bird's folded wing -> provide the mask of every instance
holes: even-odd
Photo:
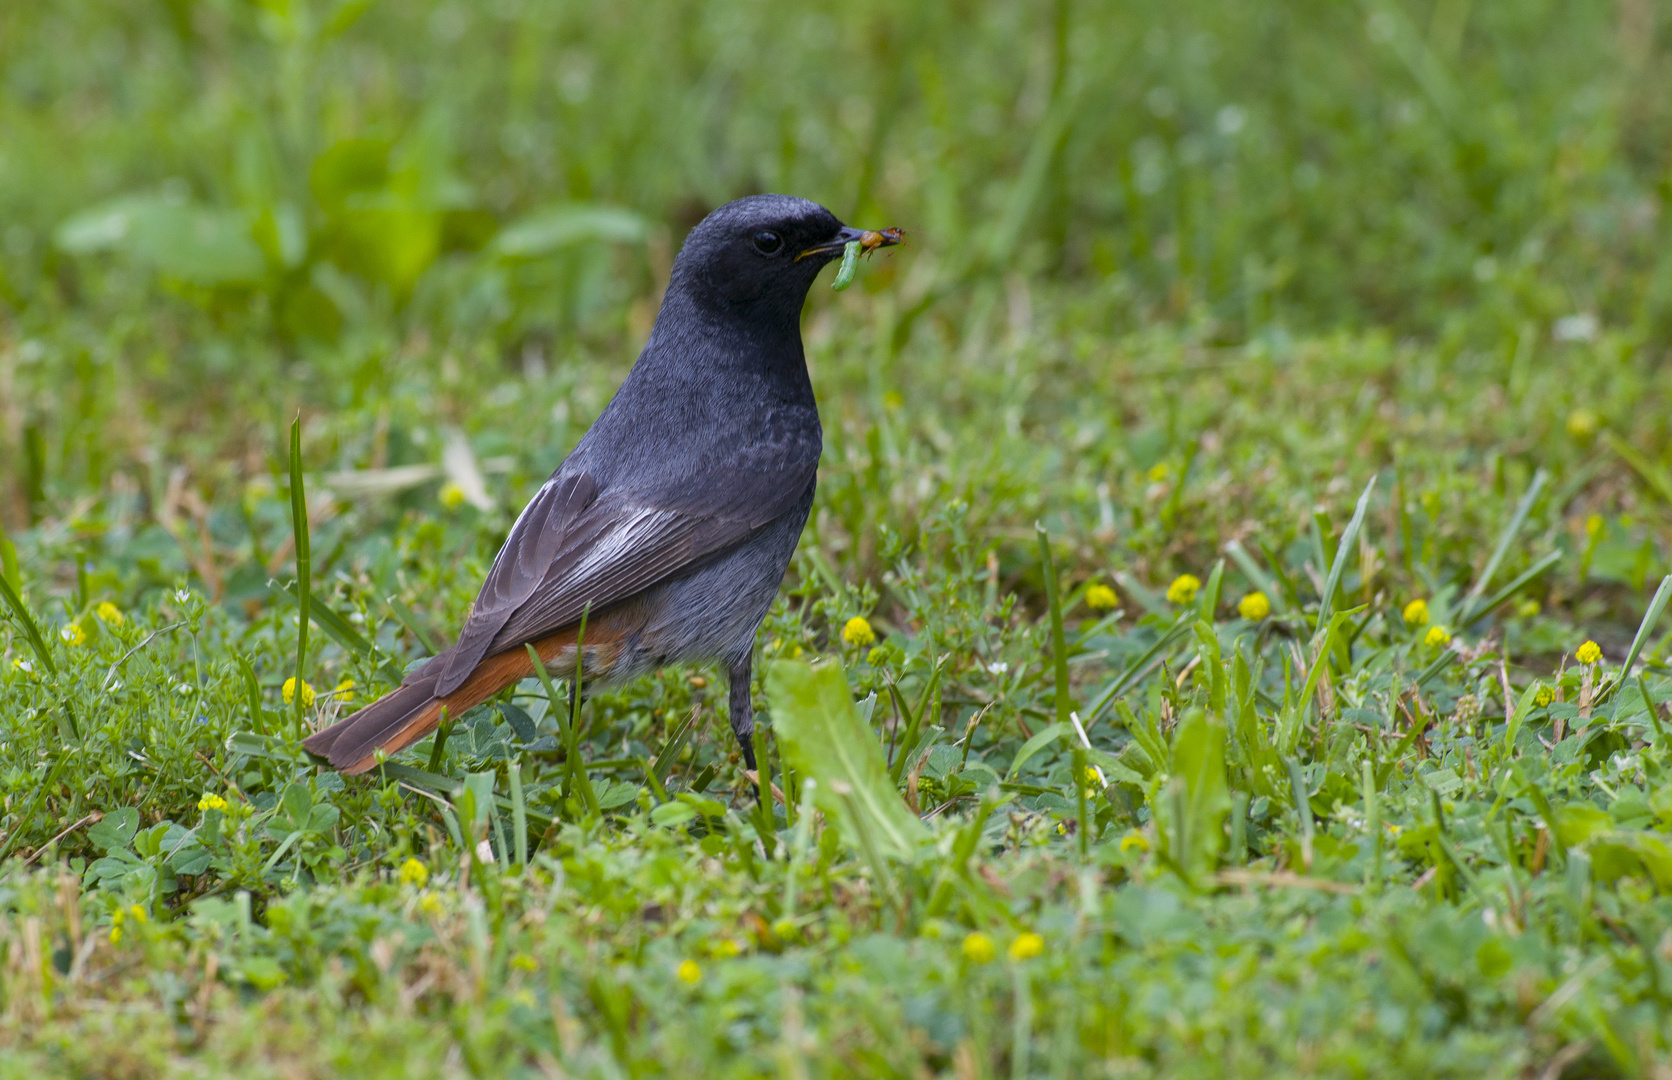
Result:
[[[437,661],[444,664],[434,694],[442,697],[460,686],[485,657],[577,623],[588,606],[595,611],[632,596],[744,540],[765,523],[637,505],[628,499],[600,495],[592,477],[582,474],[556,476],[545,485],[519,517],[495,561],[455,647]]]

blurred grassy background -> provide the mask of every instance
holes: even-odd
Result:
[[[186,0],[118,5],[70,0],[0,11],[0,519],[14,531],[52,515],[97,532],[198,507],[230,507],[275,466],[281,424],[305,407],[310,461],[336,470],[436,461],[443,431],[462,426],[482,458],[510,456],[513,488],[547,471],[608,394],[647,333],[663,275],[686,228],[717,203],[763,188],[819,198],[850,221],[906,226],[910,249],[867,269],[864,300],[815,290],[809,338],[833,426],[832,461],[919,458],[941,492],[959,490],[956,448],[978,454],[1038,493],[1009,523],[1048,506],[1077,508],[1067,527],[1110,536],[1111,507],[1143,502],[1147,470],[1201,451],[1197,468],[1233,465],[1243,501],[1214,498],[1128,549],[1139,559],[1190,549],[1189,521],[1207,516],[1212,534],[1319,497],[1347,452],[1387,462],[1426,444],[1438,486],[1456,466],[1483,464],[1499,490],[1539,465],[1578,465],[1602,426],[1657,454],[1669,437],[1661,359],[1672,314],[1672,252],[1664,216],[1672,125],[1655,4],[1321,3],[842,4],[822,11],[775,3],[588,5]],[[910,402],[913,432],[871,453],[885,402]],[[1289,470],[1287,485],[1248,484],[1253,456]],[[868,545],[867,510],[851,498],[842,515],[856,545]],[[831,469],[829,504],[840,508],[844,470]]]
[[[628,351],[645,330],[659,277],[684,230],[713,205],[756,189],[804,193],[857,222],[904,225],[914,233],[901,342],[927,317],[952,338],[1009,274],[1062,288],[1095,310],[1087,329],[1108,335],[1162,319],[1188,324],[1201,342],[1231,345],[1275,333],[1369,326],[1482,346],[1577,313],[1648,343],[1672,327],[1672,250],[1663,216],[1672,120],[1653,3],[1268,3],[841,4],[822,10],[763,2],[592,5],[183,0],[114,4],[70,0],[1,12],[0,293],[7,308],[8,460],[22,451],[20,427],[41,426],[54,473],[86,467],[79,428],[147,401],[160,410],[233,375],[251,400],[297,397],[296,363],[323,377],[304,398],[372,390],[390,353],[419,335],[507,364],[593,345]],[[48,371],[80,371],[70,407],[58,378],[31,379],[20,344],[51,329]],[[114,362],[130,375],[114,396],[90,370]]]

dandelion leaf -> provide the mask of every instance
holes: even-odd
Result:
[[[910,812],[890,780],[881,745],[856,711],[840,667],[830,663],[816,668],[802,661],[781,660],[771,666],[765,683],[772,703],[773,725],[785,757],[803,778],[816,781],[813,796],[819,809],[839,826],[844,842],[861,848],[867,839],[883,855],[903,858],[911,854],[928,832],[918,818]]]

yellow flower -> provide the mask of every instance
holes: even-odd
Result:
[[[702,969],[693,959],[686,959],[677,967],[677,974],[680,980],[690,985],[694,985],[702,979]]]
[[[985,934],[978,931],[968,934],[962,944],[962,953],[965,958],[977,964],[986,964],[995,958],[996,953],[992,940]]]
[[[293,703],[296,696],[296,679],[292,677],[285,681],[282,688],[283,701],[287,704]],[[304,707],[310,707],[314,702],[316,695],[314,689],[304,680],[301,685],[301,702]]]
[[[1589,539],[1594,542],[1601,539],[1606,530],[1606,523],[1600,514],[1591,514],[1585,520],[1585,530]]]
[[[894,411],[903,407],[904,401],[903,395],[898,390],[890,390],[885,393],[883,399],[885,407],[890,411]]]
[[[419,900],[419,908],[423,913],[434,915],[441,913],[443,909],[443,905],[439,897],[433,893],[425,893]]]
[[[83,645],[86,641],[86,633],[78,622],[72,622],[63,627],[60,631],[60,635],[64,641],[72,647]]]
[[[1149,851],[1150,845],[1146,838],[1140,833],[1130,832],[1120,840],[1120,851],[1126,852],[1136,849],[1142,851]]]
[[[438,493],[439,500],[446,509],[456,509],[465,502],[465,493],[459,485],[450,481],[443,484]]]
[[[1102,780],[1096,768],[1088,765],[1084,770],[1083,775],[1083,787],[1092,788],[1101,785]]]
[[[1535,618],[1541,613],[1541,604],[1535,599],[1527,598],[1518,603],[1515,613],[1522,618]]]
[[[1187,604],[1193,601],[1201,586],[1201,581],[1195,576],[1187,573],[1179,576],[1172,582],[1167,591],[1166,598],[1171,602],[1177,604]]]
[[[1442,647],[1451,641],[1451,635],[1445,627],[1437,625],[1430,628],[1424,638],[1424,644],[1429,647]]]
[[[1600,648],[1593,640],[1587,640],[1576,650],[1575,659],[1582,664],[1594,664],[1603,657]]]
[[[841,634],[843,640],[848,644],[863,647],[872,645],[877,638],[872,627],[866,619],[859,616],[852,617],[844,624]]]
[[[1403,610],[1402,616],[1405,623],[1410,626],[1419,626],[1427,624],[1430,616],[1426,599],[1415,599],[1408,603]]]
[[[224,798],[214,793],[205,793],[196,806],[200,812],[206,812],[210,810],[224,811],[228,804]]]
[[[1585,408],[1579,408],[1570,412],[1566,421],[1566,429],[1570,436],[1577,440],[1588,440],[1596,434],[1600,423],[1600,418],[1595,411]]]
[[[401,865],[399,872],[399,879],[404,884],[409,884],[421,887],[427,883],[429,872],[426,865],[416,858],[410,857]]]
[[[525,953],[515,955],[510,962],[512,967],[520,970],[529,971],[537,970],[538,965],[534,958]]]
[[[1270,614],[1271,608],[1270,602],[1263,592],[1255,591],[1249,593],[1240,600],[1238,606],[1238,612],[1245,619],[1251,621],[1261,621]]]
[[[1037,933],[1029,931],[1021,934],[1013,941],[1008,951],[1011,960],[1022,961],[1040,955],[1044,947],[1043,938]]]
[[[343,702],[352,702],[354,698],[354,691],[356,684],[354,680],[346,678],[339,682],[334,691],[336,696]]]
[[[100,620],[111,626],[121,626],[125,621],[125,617],[122,611],[112,603],[106,601],[97,605],[94,612]]]
[[[1162,462],[1155,465],[1150,468],[1147,473],[1148,478],[1153,482],[1160,482],[1166,479],[1169,471],[1166,463]]]
[[[1549,705],[1554,699],[1554,694],[1552,689],[1547,686],[1540,686],[1534,697],[1534,705],[1537,707],[1543,707]]]
[[[725,959],[737,956],[741,951],[740,946],[734,940],[722,938],[712,946],[711,953],[718,958]]]
[[[1106,585],[1100,584],[1093,584],[1087,590],[1085,597],[1088,607],[1095,611],[1111,611],[1118,605],[1118,597],[1114,589]]]

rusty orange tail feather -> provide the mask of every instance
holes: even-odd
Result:
[[[304,740],[305,749],[327,759],[332,766],[349,775],[361,774],[376,766],[379,750],[388,757],[414,744],[439,726],[443,709],[454,719],[516,682],[535,673],[526,648],[522,646],[485,658],[458,689],[440,698],[431,693],[437,677],[429,672],[440,669],[434,660],[402,686],[346,718]],[[572,657],[564,657],[566,647],[571,652],[578,634],[573,627],[534,642],[536,650],[553,675],[566,676],[572,669]],[[587,652],[591,663],[593,639],[589,633]]]

